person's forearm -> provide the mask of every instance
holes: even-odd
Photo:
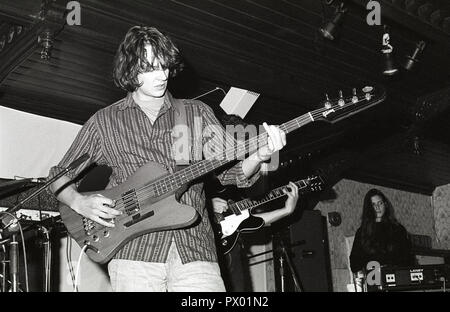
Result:
[[[259,169],[263,160],[259,157],[257,152],[251,155],[242,162],[242,170],[247,178],[249,178],[255,174]]]
[[[114,227],[114,222],[112,219],[123,213],[122,212],[113,208],[115,204],[114,201],[100,194],[83,195],[77,191],[75,185],[67,176],[63,176],[63,177],[54,182],[50,187],[51,192],[55,192],[64,185],[64,189],[57,195],[57,199],[72,209],[77,213],[104,226],[110,227]]]
[[[66,176],[63,176],[57,180],[50,185],[50,190],[54,193],[65,184],[65,188],[57,195],[57,199],[61,202],[71,207],[73,206],[73,202],[82,195],[76,190],[75,185],[75,184],[71,183],[73,184],[66,185],[66,184],[70,183],[70,178]]]
[[[283,209],[278,209],[273,211],[265,212],[254,215],[258,217],[259,217],[263,219],[265,223],[264,225],[267,226],[285,217],[289,214],[286,208],[281,208]]]

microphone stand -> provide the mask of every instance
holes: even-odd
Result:
[[[42,244],[44,249],[43,258],[45,276],[43,284],[43,291],[46,292],[50,292],[51,270],[50,271],[51,265],[51,245],[49,233],[48,229],[41,225],[40,227],[39,225],[39,230],[42,234],[44,236]]]
[[[275,242],[279,242],[280,247],[275,247],[271,250],[265,251],[257,254],[251,255],[248,259],[255,257],[272,252],[274,261],[278,260],[279,266],[280,281],[281,287],[281,292],[285,292],[285,274],[284,261],[288,264],[289,269],[296,288],[296,292],[304,292],[302,285],[297,276],[294,268],[289,254],[286,249],[282,239],[279,234],[272,234],[272,241],[275,246]],[[295,246],[304,244],[305,243],[304,239],[293,244],[290,244],[290,246]]]
[[[19,278],[18,273],[19,275],[18,264],[19,259],[18,254],[18,243],[16,235],[17,235],[16,230],[12,235],[10,243],[10,269],[11,287],[11,291],[14,292],[18,292],[19,286]]]
[[[18,247],[17,234],[20,228],[18,223],[18,219],[13,215],[7,214],[7,218],[3,218],[2,223],[6,220],[10,220],[3,229],[7,229],[9,227],[8,231],[10,234],[10,238],[4,241],[6,242],[9,241],[9,258],[10,256],[9,264],[9,268],[11,288],[11,292],[19,292],[19,271],[18,267],[19,257],[18,253],[19,253]],[[6,280],[5,274],[3,275],[4,283],[3,287],[6,292],[5,284]],[[4,268],[3,274],[6,273],[6,268]],[[5,259],[6,257],[6,251],[5,253]]]
[[[18,243],[16,235],[19,228],[18,224],[19,220],[15,217],[13,213],[19,209],[22,205],[28,201],[41,193],[51,184],[71,170],[77,167],[89,158],[89,155],[86,153],[74,161],[66,168],[47,181],[47,182],[31,194],[14,206],[6,210],[4,215],[0,220],[0,226],[4,226],[4,229],[11,227],[11,229],[7,230],[11,233],[10,248],[10,272],[12,288],[12,292],[18,292]],[[22,242],[23,244],[26,242]]]
[[[1,248],[3,252],[3,257],[1,262],[2,266],[1,267],[2,277],[1,288],[1,292],[6,292],[7,279],[6,278],[6,262],[7,264],[6,255],[6,249],[3,243],[1,242],[0,241]],[[0,240],[2,237],[1,232],[0,234]]]
[[[282,238],[279,239],[280,247],[277,249],[279,250],[281,254],[279,257],[280,274],[281,292],[285,292],[285,285],[284,260],[285,260],[289,268],[291,275],[292,278],[294,282],[296,291],[299,292],[303,292],[303,287],[302,287],[300,282],[295,273],[295,271],[289,254],[286,249]]]

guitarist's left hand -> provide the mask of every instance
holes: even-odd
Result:
[[[291,182],[290,181],[288,187],[289,185],[290,190],[286,189],[288,188],[283,189],[284,192],[288,197],[285,203],[285,208],[287,215],[291,214],[295,209],[296,207],[299,195],[298,192],[298,187],[295,183]]]
[[[258,158],[262,161],[266,161],[276,152],[282,149],[286,144],[286,133],[278,127],[273,125],[268,125],[264,121],[263,126],[268,134],[268,138],[267,144],[258,149],[257,154]]]
[[[281,219],[291,214],[296,208],[299,195],[298,192],[298,188],[296,184],[290,181],[289,184],[283,191],[288,197],[283,208],[277,209],[270,211],[256,214],[254,215],[263,219],[266,226],[272,224],[272,223]]]

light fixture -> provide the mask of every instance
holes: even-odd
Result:
[[[416,47],[412,55],[406,57],[406,61],[404,65],[404,67],[407,71],[411,71],[414,67],[417,62],[419,62],[419,58],[425,48],[426,44],[424,41],[421,41],[416,44]]]
[[[392,76],[398,72],[398,68],[397,68],[395,63],[395,59],[393,55],[393,47],[390,43],[390,38],[387,25],[384,28],[384,33],[382,39],[382,44],[383,46],[381,51],[383,54],[383,74],[388,76]]]
[[[330,40],[334,40],[335,39],[335,35],[338,28],[344,17],[344,15],[347,10],[344,6],[345,5],[342,1],[340,5],[336,7],[336,11],[333,17],[330,21],[325,24],[319,29],[323,37],[324,37]]]
[[[51,54],[53,47],[53,36],[51,32],[47,30],[41,33],[38,38],[38,42],[41,46],[41,50],[40,55],[41,55],[41,59],[48,60],[51,58]]]

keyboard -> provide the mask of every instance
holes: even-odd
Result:
[[[368,291],[415,291],[439,289],[446,291],[450,280],[450,264],[434,264],[432,265],[415,265],[407,267],[382,266],[380,270],[381,274],[381,285],[375,286],[368,286]]]

